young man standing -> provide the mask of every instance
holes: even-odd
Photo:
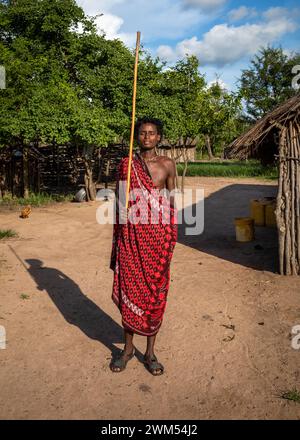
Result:
[[[114,277],[112,298],[121,312],[125,338],[125,345],[124,349],[117,358],[112,360],[110,367],[113,372],[119,372],[124,370],[128,361],[134,356],[134,350],[133,339],[134,333],[147,337],[147,347],[144,356],[144,362],[149,371],[154,375],[163,375],[164,367],[157,359],[154,353],[154,346],[157,333],[161,325],[166,305],[167,295],[170,283],[170,265],[177,237],[177,224],[176,209],[174,205],[174,196],[168,194],[175,189],[175,183],[176,169],[174,160],[157,154],[156,148],[162,136],[162,124],[158,119],[144,118],[137,121],[136,126],[136,137],[141,150],[133,156],[130,183],[130,191],[138,190],[140,200],[143,204],[141,222],[131,222],[129,217],[121,224],[118,212],[114,231],[113,244],[110,267],[114,272]],[[118,195],[119,182],[127,180],[128,157],[121,161],[118,171],[117,188],[117,200]],[[156,215],[156,222],[152,217],[153,211]],[[134,205],[130,202],[129,210]],[[145,222],[145,212],[148,220]],[[167,195],[161,190],[166,190]]]

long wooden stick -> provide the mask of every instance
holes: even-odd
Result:
[[[139,31],[137,32],[136,47],[135,57],[134,74],[133,90],[132,111],[131,131],[130,140],[129,154],[128,167],[127,179],[126,202],[126,209],[128,209],[129,194],[130,184],[131,171],[131,167],[133,148],[134,135],[135,121],[136,98],[137,79],[138,67],[138,62],[140,42],[140,33]]]

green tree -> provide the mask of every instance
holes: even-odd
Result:
[[[196,141],[200,133],[200,126],[201,116],[199,113],[199,108],[195,104],[203,94],[205,89],[205,81],[204,76],[199,73],[199,60],[194,56],[190,56],[177,62],[173,68],[165,70],[162,85],[162,93],[165,98],[166,106],[169,110],[165,113],[169,116],[165,119],[166,131],[166,135],[173,149],[177,143],[183,146],[180,152],[185,164],[182,176],[181,185],[182,192],[184,188],[184,181],[187,169],[188,159],[188,147]]]
[[[95,196],[95,187],[92,177],[92,159],[96,149],[122,139],[128,140],[132,107],[132,92],[134,53],[117,40],[110,41],[98,34],[93,17],[87,17],[74,0],[0,0],[0,64],[5,64],[7,76],[7,88],[0,93],[0,145],[12,145],[23,149],[25,161],[29,149],[46,143],[56,145],[70,143],[77,146],[86,168],[85,179],[88,197],[92,200]],[[177,62],[174,67],[168,68],[156,58],[141,50],[139,66],[137,106],[137,115],[159,117],[164,123],[166,136],[172,147],[172,155],[176,160],[175,147],[178,143],[182,145],[181,153],[185,162],[183,184],[188,162],[187,148],[190,143],[209,137],[212,150],[232,136],[236,128],[234,119],[238,113],[238,99],[234,95],[228,94],[215,87],[207,88],[204,77],[199,71],[199,63],[196,57],[188,57]],[[25,165],[24,170],[24,193],[28,192]]]
[[[266,47],[260,49],[259,53],[251,60],[250,67],[242,71],[240,81],[240,90],[246,102],[246,109],[248,114],[252,120],[256,120],[296,93],[292,86],[292,81],[293,77],[292,70],[293,66],[300,64],[300,54],[286,55],[281,48]]]
[[[106,145],[115,140],[129,123],[128,95],[130,62],[133,58],[131,53],[118,41],[109,42],[97,34],[93,19],[87,19],[82,11],[73,0],[30,1],[16,0],[1,3],[0,22],[3,26],[0,36],[0,63],[5,65],[7,74],[7,87],[0,96],[0,144],[5,145],[17,145],[22,148],[24,159],[31,144],[37,146],[42,143],[56,144],[75,143],[80,150],[86,167],[87,197],[94,198],[95,192],[91,178],[91,160],[95,148]],[[28,193],[26,170],[26,163],[24,163],[24,196]],[[84,27],[81,33],[74,31],[80,26]]]
[[[66,120],[68,115],[64,111],[64,103],[68,102],[68,95],[70,94],[69,77],[65,68],[64,59],[74,37],[70,28],[84,19],[84,12],[71,0],[54,0],[48,1],[17,0],[13,1],[1,1],[0,18],[0,63],[6,67],[7,88],[0,95],[0,144],[17,146],[23,150],[24,188],[24,196],[28,196],[28,179],[27,152],[33,143],[36,147],[40,142],[51,141],[64,142],[69,140]]]
[[[214,154],[223,155],[224,147],[239,134],[240,134],[238,122],[242,110],[241,101],[241,97],[239,93],[228,92],[220,86],[218,82],[214,82],[211,86],[207,88],[204,94],[199,95],[197,103],[198,110],[201,117],[199,129],[204,138],[205,145],[210,159],[214,159]]]

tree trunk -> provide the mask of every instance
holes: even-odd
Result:
[[[89,159],[84,159],[85,169],[85,174],[84,178],[86,190],[87,198],[88,201],[94,201],[96,198],[96,192],[95,183],[93,182],[92,169],[91,165],[88,160]]]
[[[221,146],[222,150],[221,155],[221,159],[224,160],[225,158],[225,149],[226,147],[225,142],[222,142],[222,148]]]
[[[90,169],[88,174],[89,178],[88,183],[89,181],[89,190],[90,198],[93,202],[96,198],[96,192],[95,183],[93,181],[92,173],[92,169]]]
[[[106,169],[106,173],[105,186],[106,190],[108,186],[109,173],[110,167],[110,159],[107,160]]]
[[[23,147],[23,196],[24,198],[28,198],[29,196],[29,184],[28,165],[28,149],[27,147]]]
[[[6,184],[6,169],[4,163],[1,168],[0,181],[0,199],[1,199],[5,196]]]
[[[85,171],[84,179],[86,194],[87,201],[88,201],[92,200],[90,199],[89,188],[88,176],[86,172]]]
[[[184,186],[186,173],[188,165],[188,157],[187,150],[184,146],[183,151],[184,167],[182,175],[181,184],[181,191],[183,194],[184,190]]]
[[[211,140],[209,135],[205,135],[205,142],[207,150],[209,156],[209,160],[213,160],[214,158],[214,156],[212,152],[211,144]]]
[[[200,146],[198,151],[199,151],[198,157],[196,156],[197,159],[202,160],[203,156],[203,147],[202,145]],[[196,153],[197,155],[197,151],[196,149]]]
[[[41,164],[38,158],[37,161],[37,173],[36,188],[38,193],[40,193],[41,189]]]
[[[171,146],[171,156],[172,158],[175,162],[175,169],[176,173],[175,180],[175,185],[177,189],[179,186],[178,179],[177,162],[177,157],[175,157],[175,147],[173,146]]]
[[[101,181],[102,173],[103,161],[104,159],[101,154],[101,150],[99,148],[98,151],[98,174],[96,183],[99,184]]]
[[[12,196],[15,196],[16,194],[17,182],[18,178],[17,171],[16,162],[13,157],[10,162],[10,174],[11,186],[10,184]],[[22,193],[23,193],[23,187],[22,189]],[[20,196],[23,194],[18,195]]]

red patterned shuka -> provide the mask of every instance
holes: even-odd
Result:
[[[177,210],[170,205],[169,199],[165,194],[161,194],[154,184],[146,164],[140,155],[136,152],[132,161],[128,218],[120,222],[120,211],[117,206],[110,267],[114,272],[112,299],[120,310],[122,318],[122,324],[125,329],[144,336],[151,336],[156,334],[161,326],[166,305],[168,291],[170,283],[170,265],[177,238]],[[128,163],[128,158],[124,158],[119,165],[116,194],[116,200],[120,200],[119,182],[123,182],[123,194],[126,186]],[[131,221],[131,211],[140,221]]]

